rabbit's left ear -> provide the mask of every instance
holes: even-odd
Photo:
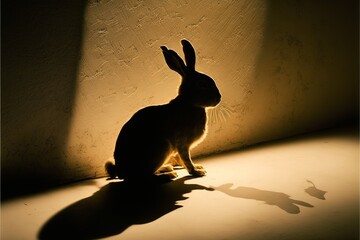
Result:
[[[185,57],[186,64],[188,69],[193,70],[195,70],[195,64],[196,60],[195,51],[193,47],[190,43],[190,42],[185,39],[184,38],[181,42],[183,46],[183,50]]]
[[[183,61],[180,57],[175,51],[167,49],[165,46],[161,46],[162,51],[165,58],[166,62],[170,69],[171,69],[177,72],[182,76],[185,76],[186,72],[186,67]]]

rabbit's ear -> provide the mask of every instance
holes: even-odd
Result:
[[[161,46],[162,51],[164,55],[166,62],[170,69],[171,69],[177,72],[182,76],[185,76],[186,71],[186,67],[183,61],[180,57],[175,51],[167,49],[165,46]]]
[[[190,43],[190,42],[185,39],[183,39],[182,41],[181,39],[182,46],[183,44],[183,49],[185,57],[186,64],[189,69],[194,70],[195,70],[195,64],[196,60],[195,51],[193,47]]]

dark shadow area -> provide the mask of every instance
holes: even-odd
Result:
[[[183,207],[176,202],[187,199],[183,195],[194,190],[213,190],[197,184],[185,184],[184,182],[192,177],[188,176],[166,183],[160,184],[152,183],[130,184],[123,182],[112,182],[102,188],[91,196],[75,203],[62,210],[50,219],[42,228],[39,233],[39,239],[97,239],[117,235],[123,232],[131,225],[149,223],[181,207]]]
[[[42,187],[57,184],[63,177],[66,169],[64,148],[66,144],[77,86],[77,77],[79,61],[81,53],[84,13],[87,0],[76,1],[46,0],[35,1],[19,0],[3,0],[1,4],[1,144],[2,198],[6,198],[35,190]]]
[[[258,117],[257,130],[262,137],[257,142],[323,129],[359,123],[359,1],[355,0],[344,1],[342,2],[322,0],[318,1],[267,1],[267,6],[262,49],[258,56],[255,71],[256,78],[253,84],[251,94],[246,100],[252,107],[254,116]],[[280,120],[269,127],[269,121],[274,115]],[[257,109],[265,109],[261,106],[267,106],[273,111],[262,111],[256,112]],[[333,106],[328,108],[323,106]]]
[[[321,190],[317,188],[316,188],[315,184],[313,182],[309,180],[306,181],[311,184],[313,185],[305,189],[305,192],[309,194],[311,196],[322,200],[326,200],[325,195],[328,192],[326,191]]]
[[[233,184],[229,183],[216,187],[211,187],[216,190],[220,191],[230,196],[238,198],[251,199],[265,202],[265,204],[272,205],[276,206],[290,214],[297,214],[301,212],[299,206],[310,207],[314,206],[303,201],[293,199],[288,195],[284,193],[278,192],[267,191],[254,188],[246,187],[239,187],[232,189]]]

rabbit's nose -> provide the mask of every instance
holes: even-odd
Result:
[[[221,96],[222,97],[220,93],[221,92],[218,92],[218,96],[217,99],[218,97],[218,102],[222,101],[221,100]]]
[[[214,103],[213,106],[215,106],[220,103],[221,99],[221,95],[219,92],[214,99]]]

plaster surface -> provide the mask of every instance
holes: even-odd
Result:
[[[192,151],[193,156],[200,156],[323,128],[344,124],[358,120],[358,1],[261,1],[257,0],[215,1],[210,0],[188,1],[129,0],[121,1],[101,0],[73,3],[54,0],[30,4],[26,1],[19,2],[5,1],[3,8],[7,9],[3,20],[2,63],[2,170],[4,183],[14,184],[45,185],[104,175],[103,163],[112,158],[116,137],[123,124],[139,109],[146,106],[167,103],[176,96],[181,78],[167,67],[159,47],[165,45],[182,55],[180,41],[184,37],[193,42],[197,55],[197,69],[213,77],[223,96],[221,106],[209,111],[208,137]]]

